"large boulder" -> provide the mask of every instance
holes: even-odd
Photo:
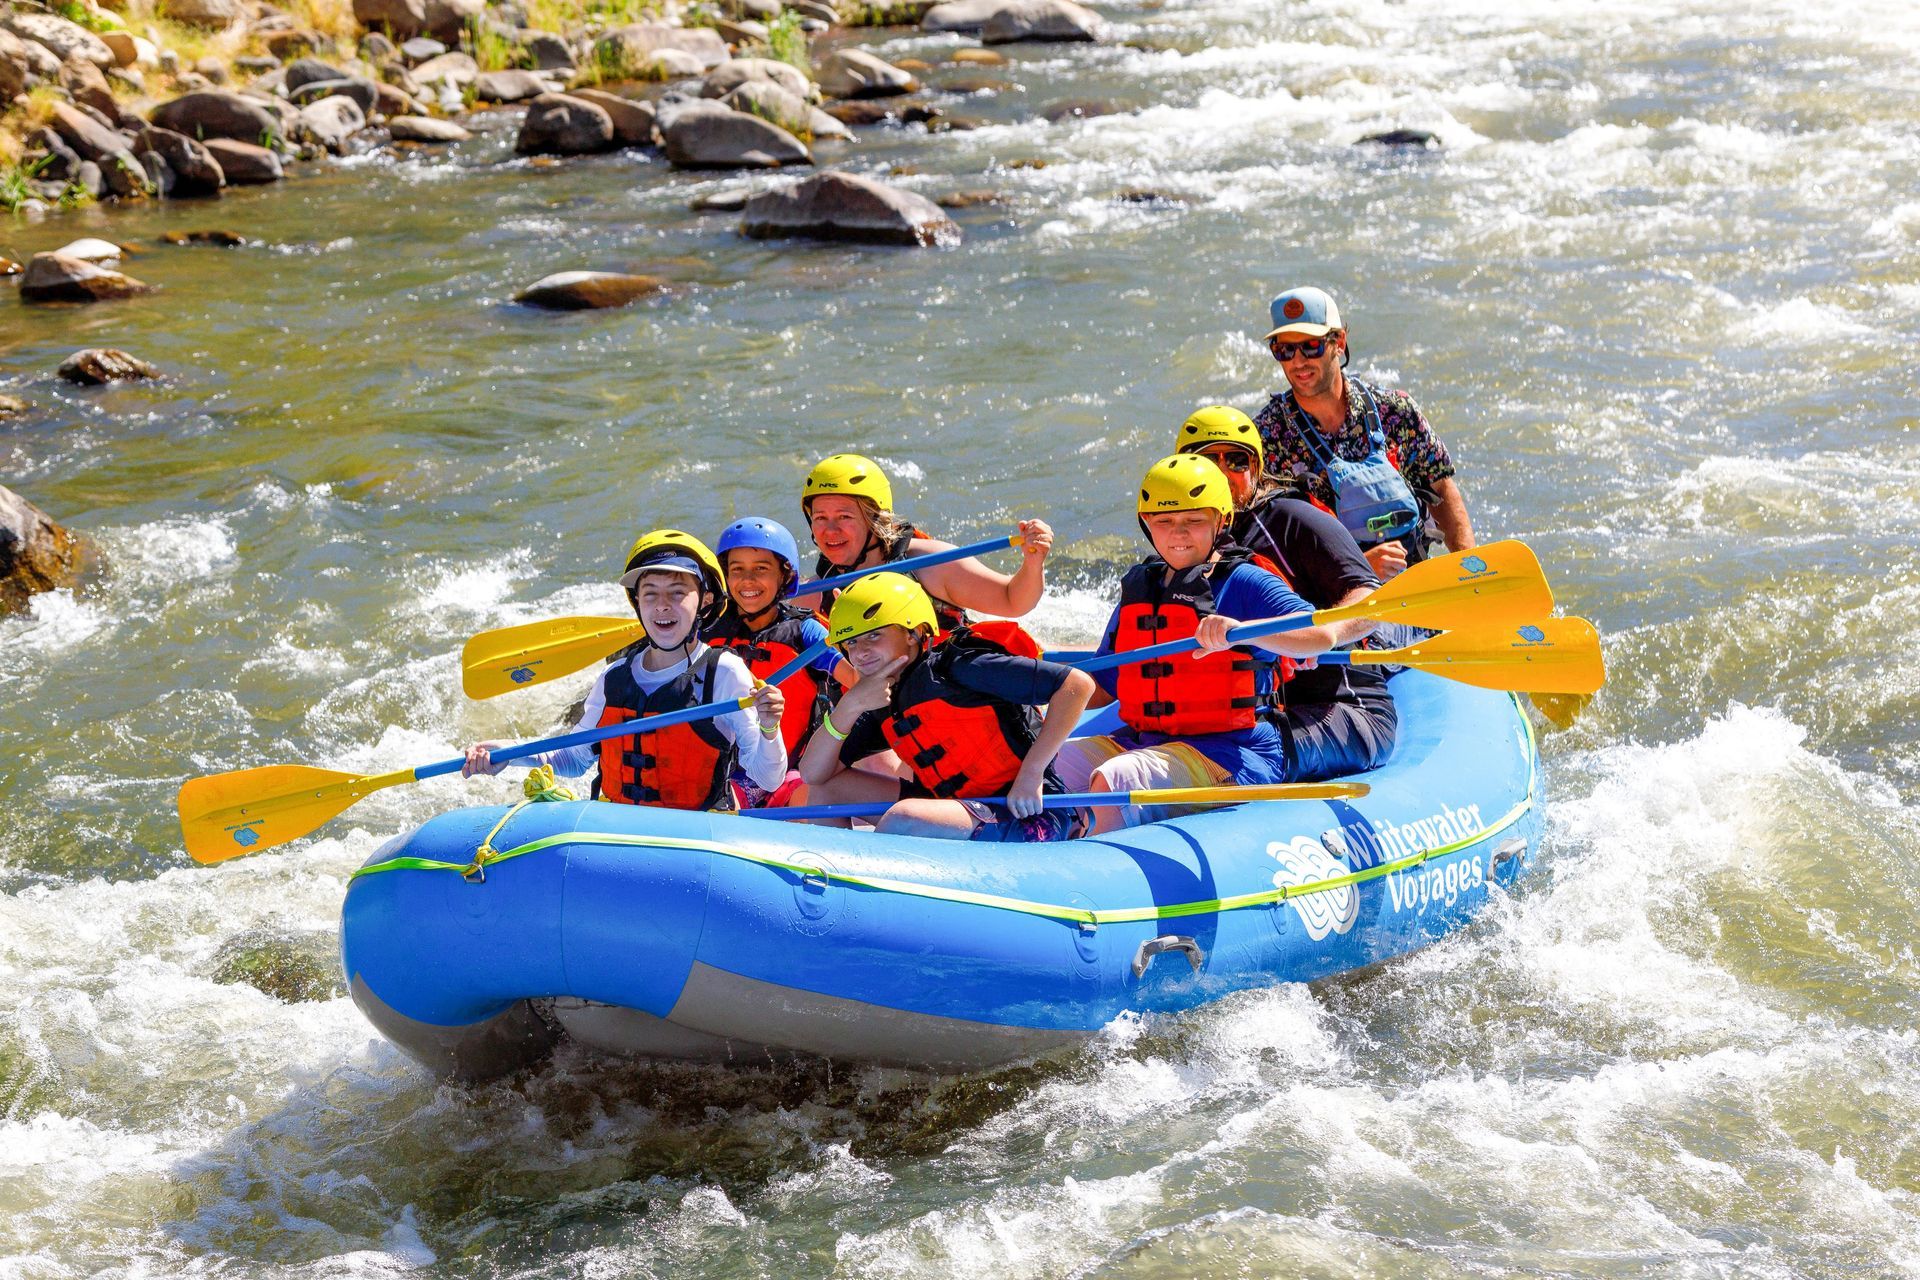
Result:
[[[773,59],[747,57],[732,59],[720,65],[706,76],[701,89],[701,97],[724,98],[732,91],[749,82],[771,83],[804,100],[811,100],[815,95],[815,88],[806,76],[791,64]]]
[[[149,363],[121,350],[110,348],[90,348],[72,353],[56,370],[61,378],[80,385],[104,385],[111,382],[159,378],[159,370]]]
[[[653,54],[673,49],[699,59],[703,71],[729,60],[730,54],[719,33],[707,28],[679,28],[657,23],[635,23],[606,32],[595,45],[595,63],[601,67],[618,68],[633,73],[647,66]]]
[[[923,30],[933,32],[977,33],[996,12],[1006,4],[1009,0],[946,0],[929,8],[919,22]]]
[[[552,90],[546,80],[530,71],[520,70],[498,70],[479,73],[473,82],[475,99],[486,103],[512,103],[531,99]]]
[[[135,144],[141,152],[152,151],[160,155],[173,175],[174,181],[170,194],[178,196],[215,195],[226,185],[224,171],[204,144],[177,132],[149,126],[136,137]]]
[[[68,20],[45,13],[13,12],[0,19],[0,25],[22,39],[36,43],[49,51],[61,62],[84,61],[99,69],[116,66],[116,60],[110,48],[94,33]]]
[[[786,130],[770,122],[712,101],[703,100],[679,106],[661,125],[663,148],[670,163],[679,168],[772,168],[787,165],[813,163],[808,147]]]
[[[98,555],[90,542],[58,525],[45,512],[5,486],[0,486],[0,613],[23,609],[32,595],[76,584]]]
[[[722,105],[769,121],[804,141],[811,141],[813,108],[804,99],[773,83],[762,81],[749,81],[739,86],[720,99]]]
[[[100,162],[129,150],[128,138],[102,123],[92,114],[68,103],[54,102],[51,106],[50,128],[81,158]]]
[[[606,112],[613,126],[615,146],[622,148],[653,145],[656,116],[654,106],[646,101],[624,98],[612,93],[594,89],[577,89],[569,92],[569,96],[591,103]]]
[[[187,94],[155,108],[148,116],[153,125],[200,140],[223,138],[258,144],[264,139],[281,137],[285,129],[278,113],[263,101],[232,92],[206,91]]]
[[[207,150],[220,165],[228,185],[252,185],[276,182],[283,178],[284,172],[280,158],[273,150],[247,142],[223,138],[207,138],[204,143]]]
[[[572,49],[564,38],[552,32],[533,30],[523,30],[518,33],[521,49],[532,70],[573,71],[576,67],[576,59]]]
[[[923,196],[855,175],[832,170],[751,198],[744,209],[741,231],[753,238],[806,237],[820,239],[917,246],[958,244],[961,231],[937,205]]]
[[[353,17],[363,26],[403,41],[419,35],[426,29],[427,19],[425,0],[352,0]]]
[[[618,307],[657,293],[666,288],[666,281],[651,276],[589,271],[572,271],[549,275],[515,295],[514,302],[548,309],[573,310]]]
[[[540,95],[532,101],[516,142],[516,151],[522,154],[578,155],[608,151],[615,145],[615,132],[609,113],[598,105],[570,95],[549,93]]]
[[[335,155],[345,154],[352,136],[366,126],[366,115],[352,98],[337,95],[319,99],[302,108],[300,114],[302,127],[308,136]]]
[[[660,49],[647,56],[645,60],[633,73],[639,78],[656,81],[670,81],[703,76],[707,63],[700,57],[679,49]]]
[[[81,259],[54,252],[36,254],[29,262],[20,284],[21,299],[31,302],[90,302],[138,296],[152,291],[152,286],[115,271]]]
[[[1069,42],[1099,40],[1106,34],[1107,24],[1096,12],[1070,0],[1009,0],[981,27],[980,38],[987,45],[1029,41]]]
[[[426,34],[450,45],[456,43],[472,23],[485,14],[485,0],[424,0]]]
[[[858,49],[842,49],[834,52],[820,67],[819,81],[822,92],[832,97],[845,99],[895,96],[914,92],[920,86],[910,74],[871,54]]]
[[[240,0],[162,0],[161,13],[165,18],[185,25],[209,29],[224,29],[243,14]]]
[[[434,144],[454,143],[468,140],[472,136],[467,130],[451,121],[422,116],[397,116],[387,120],[387,127],[392,138],[397,141]]]

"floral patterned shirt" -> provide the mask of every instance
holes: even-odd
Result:
[[[1412,397],[1406,392],[1380,388],[1349,378],[1349,414],[1337,437],[1317,436],[1322,452],[1358,462],[1370,453],[1367,406],[1369,397],[1377,405],[1390,459],[1424,505],[1431,505],[1430,495],[1438,481],[1456,474],[1450,454],[1434,434]],[[1280,479],[1296,478],[1305,484],[1310,496],[1331,507],[1333,500],[1322,463],[1299,433],[1303,428],[1318,431],[1311,417],[1295,405],[1291,389],[1282,389],[1254,418],[1264,446],[1266,470]]]

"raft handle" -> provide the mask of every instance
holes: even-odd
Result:
[[[1492,866],[1497,868],[1524,854],[1528,848],[1524,838],[1515,836],[1493,849]]]
[[[1142,978],[1155,956],[1172,951],[1180,951],[1184,954],[1193,972],[1199,972],[1204,962],[1204,953],[1193,937],[1182,935],[1162,935],[1141,943],[1132,962],[1132,971],[1136,980]]]

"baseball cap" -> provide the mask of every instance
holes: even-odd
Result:
[[[627,571],[620,579],[621,586],[633,589],[642,575],[654,572],[679,572],[693,577],[697,584],[704,586],[705,576],[701,568],[692,557],[669,554],[650,559]]]
[[[1276,327],[1263,336],[1268,339],[1283,333],[1297,333],[1312,337],[1323,336],[1332,331],[1345,329],[1339,311],[1333,298],[1324,290],[1310,286],[1290,290],[1277,295],[1270,304],[1270,317]]]

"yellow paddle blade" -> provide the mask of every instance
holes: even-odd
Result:
[[[1127,803],[1134,804],[1175,805],[1234,804],[1253,801],[1342,799],[1364,797],[1371,791],[1365,783],[1317,782],[1152,789],[1127,793]]]
[[[1556,694],[1536,692],[1525,695],[1533,707],[1540,712],[1555,730],[1569,730],[1592,701],[1592,695]]]
[[[415,780],[412,768],[381,775],[359,775],[307,766],[281,765],[255,768],[190,779],[180,789],[177,802],[186,849],[197,862],[209,864],[267,849],[307,835],[371,792]]]
[[[1314,612],[1316,625],[1354,618],[1365,618],[1444,630],[1517,626],[1551,614],[1553,595],[1535,554],[1523,542],[1508,539],[1416,563],[1355,604]]]
[[[1458,629],[1401,649],[1382,651],[1354,650],[1350,658],[1354,665],[1398,664],[1479,687],[1515,692],[1584,695],[1595,693],[1604,684],[1604,666],[1597,631],[1584,618],[1544,619],[1516,627]]]
[[[644,628],[637,620],[595,617],[563,617],[488,631],[472,637],[462,649],[462,687],[469,698],[482,699],[556,679],[584,668],[645,637]]]

